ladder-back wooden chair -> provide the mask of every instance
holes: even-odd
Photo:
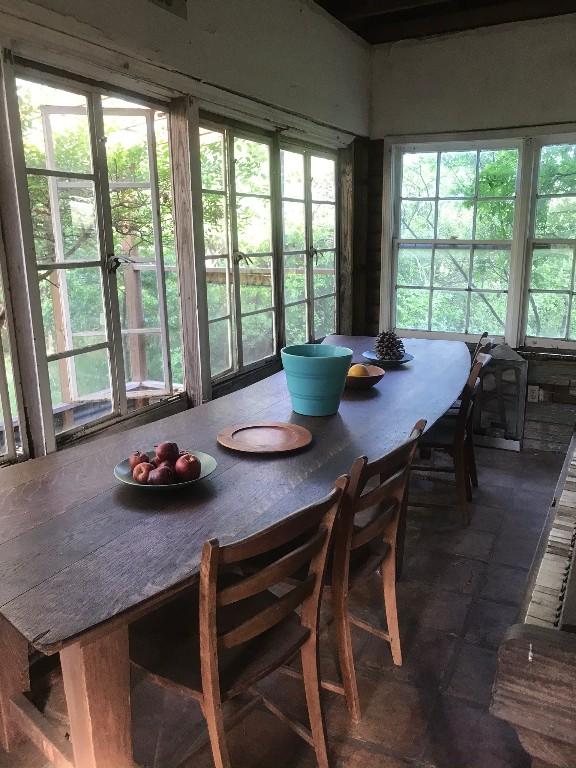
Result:
[[[320,768],[328,768],[325,729],[321,707],[318,661],[318,614],[327,556],[333,528],[349,479],[343,475],[336,482],[336,487],[326,498],[299,511],[273,526],[239,542],[223,545],[214,539],[205,543],[202,554],[199,588],[131,626],[130,650],[132,662],[162,685],[188,693],[199,703],[205,719],[216,768],[227,768],[231,765],[224,730],[223,703],[243,692],[255,693],[269,710],[278,715],[314,748]],[[300,653],[311,730],[290,721],[274,704],[253,690],[254,684]],[[305,578],[280,597],[270,591],[304,568]],[[247,576],[241,571],[245,561],[254,562],[264,557],[266,562]],[[197,600],[197,610],[193,609],[194,596]]]
[[[331,684],[327,687],[345,695],[349,711],[354,721],[360,720],[360,708],[354,664],[350,626],[352,624],[390,643],[394,664],[402,665],[402,658],[396,600],[396,581],[397,555],[403,551],[406,522],[407,494],[410,469],[419,439],[426,425],[426,420],[420,420],[415,425],[407,441],[389,454],[371,462],[365,456],[355,459],[350,472],[350,482],[345,495],[342,512],[337,523],[330,579],[330,591],[337,635],[339,663],[343,684],[340,689]],[[363,618],[356,617],[349,607],[349,593],[360,581],[379,570],[381,575],[387,630],[373,625]]]
[[[451,457],[453,464],[452,470],[455,476],[457,500],[462,516],[463,523],[466,525],[470,523],[468,502],[472,500],[472,485],[478,486],[472,436],[473,409],[475,398],[480,386],[479,373],[485,363],[484,359],[477,359],[473,366],[461,395],[459,408],[456,417],[437,421],[420,441],[421,448],[427,451],[440,451]],[[450,467],[415,466],[414,469],[429,472],[450,472]]]

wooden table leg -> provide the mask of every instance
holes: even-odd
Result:
[[[12,626],[7,620],[0,616],[0,745],[9,752],[22,737],[10,718],[10,698],[29,689],[28,654],[28,643]]]
[[[127,627],[123,627],[84,645],[81,640],[60,652],[65,694],[70,722],[70,734],[73,748],[75,768],[132,768],[134,764],[132,757],[130,700],[130,671]]]

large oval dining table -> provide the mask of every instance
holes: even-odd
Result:
[[[326,494],[359,454],[373,459],[400,445],[420,417],[432,426],[460,394],[470,368],[470,354],[461,341],[406,339],[406,349],[415,356],[411,363],[389,371],[375,387],[365,392],[345,390],[338,413],[329,417],[306,417],[293,413],[283,371],[226,396],[162,420],[102,436],[53,454],[0,469],[0,745],[9,750],[24,731],[58,768],[125,768],[132,765],[128,625],[196,581],[203,542],[213,537],[225,542],[247,536]],[[120,485],[113,476],[114,465],[135,449],[148,448],[164,440],[176,441],[182,448],[207,452],[217,458],[218,468],[209,478],[186,488],[161,493]],[[310,429],[313,443],[297,454],[265,456],[229,452],[217,444],[216,436],[224,427],[248,421],[292,422]],[[59,653],[70,723],[70,741],[60,736],[23,694],[29,687],[29,648],[47,655]],[[330,336],[324,342],[351,346],[356,361],[362,361],[362,351],[372,348],[373,338]]]

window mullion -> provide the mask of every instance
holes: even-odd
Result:
[[[115,255],[105,139],[104,122],[100,95],[90,94],[88,98],[88,110],[95,178],[96,199],[102,267],[102,280],[106,318],[107,338],[110,345],[111,383],[113,412],[124,415],[128,412],[123,350],[116,273],[108,267]]]
[[[526,330],[529,278],[531,257],[530,248],[531,239],[530,232],[532,216],[533,190],[535,186],[535,174],[537,170],[537,154],[534,139],[525,139],[520,149],[518,181],[511,252],[505,339],[508,344],[515,348],[524,342]]]
[[[236,185],[234,147],[234,133],[227,128],[226,134],[229,196],[229,210],[231,241],[231,248],[233,284],[233,301],[235,321],[235,334],[236,342],[235,347],[236,369],[241,370],[243,366],[242,329],[241,304],[240,276],[238,233]]]
[[[273,248],[272,263],[273,296],[275,305],[274,318],[276,354],[280,353],[281,347],[286,343],[285,332],[284,300],[283,227],[282,204],[282,195],[280,142],[277,133],[273,138],[270,150],[271,176],[271,186],[272,248]]]
[[[315,342],[314,315],[313,274],[313,260],[312,253],[313,243],[312,210],[311,175],[311,159],[309,151],[307,149],[304,153],[304,184],[305,206],[305,229],[306,251],[306,287],[308,334],[308,341]]]

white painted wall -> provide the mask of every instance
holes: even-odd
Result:
[[[7,12],[29,20],[41,19],[43,24],[80,39],[100,43],[116,52],[130,52],[178,72],[346,131],[367,135],[369,123],[370,52],[368,46],[309,0],[189,0],[189,19],[185,21],[144,0],[4,0],[0,4]]]
[[[376,47],[373,51],[371,136],[375,138],[394,135],[511,127],[576,121],[576,13],[551,19],[531,21],[493,27],[441,37],[400,42]]]

